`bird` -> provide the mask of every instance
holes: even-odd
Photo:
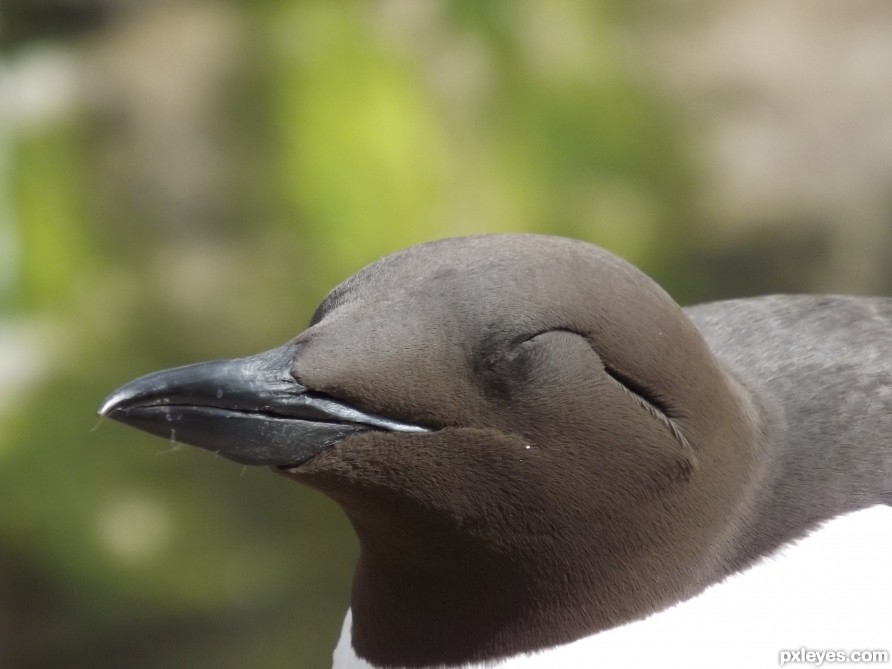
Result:
[[[109,395],[97,413],[155,435],[203,448],[241,464],[262,466],[331,497],[346,514],[360,542],[349,608],[334,660],[336,668],[501,666],[586,640],[686,601],[804,537],[826,521],[877,505],[892,505],[892,298],[821,295],[774,295],[714,302],[683,308],[638,268],[594,244],[542,234],[463,236],[431,241],[386,256],[345,280],[326,296],[303,331],[284,345],[260,354],[153,372],[124,385]]]

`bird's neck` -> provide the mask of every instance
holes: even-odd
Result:
[[[598,527],[599,520],[589,517],[588,527],[569,528],[549,536],[532,536],[523,544],[504,548],[471,536],[462,528],[426,519],[423,523],[397,528],[392,524],[380,525],[366,512],[351,518],[361,543],[361,554],[355,575],[351,603],[353,615],[352,642],[357,654],[377,666],[423,667],[434,666],[462,666],[473,661],[481,663],[561,645],[645,616],[697,592],[714,579],[711,569],[691,547],[701,545],[676,531],[670,539],[658,522],[643,518],[629,520],[629,532]],[[684,503],[674,510],[684,515]]]
[[[483,662],[565,643],[618,624],[616,607],[599,605],[600,597],[620,598],[619,593],[607,593],[619,583],[629,583],[629,576],[591,567],[604,555],[582,560],[579,555],[554,555],[565,548],[557,541],[544,541],[530,547],[530,552],[501,553],[491,547],[442,530],[435,541],[427,543],[421,534],[414,536],[412,548],[393,553],[394,542],[385,547],[358,529],[363,548],[355,575],[351,603],[353,614],[352,642],[359,655],[383,666],[425,667],[463,665],[469,662]],[[644,607],[633,592],[627,598]]]

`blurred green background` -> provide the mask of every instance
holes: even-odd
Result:
[[[199,360],[244,355],[277,346],[298,333],[329,288],[383,254],[423,240],[470,233],[521,231],[568,235],[603,245],[651,273],[682,303],[774,291],[892,293],[892,15],[884,3],[629,0],[510,2],[451,0],[205,2],[198,0],[1,0],[0,19],[0,667],[327,667],[348,599],[356,541],[333,503],[267,471],[246,468],[94,418],[105,393],[141,373]]]

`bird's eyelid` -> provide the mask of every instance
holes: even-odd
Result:
[[[651,415],[659,420],[666,426],[687,452],[693,452],[680,429],[678,421],[679,413],[673,407],[659,392],[620,369],[607,358],[596,346],[593,337],[569,327],[554,327],[541,330],[525,336],[518,341],[518,345],[525,344],[543,335],[555,332],[563,332],[578,336],[585,340],[595,355],[600,359],[606,374]]]
[[[592,341],[590,336],[582,332],[576,330],[570,327],[562,326],[560,327],[551,327],[533,332],[534,333],[524,335],[516,341],[516,345],[520,345],[529,342],[538,337],[547,334],[558,332],[562,332],[578,336],[584,339],[591,345]]]

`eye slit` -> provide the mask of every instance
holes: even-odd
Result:
[[[602,358],[605,371],[613,380],[621,386],[630,394],[654,412],[669,420],[673,418],[673,411],[665,401],[654,391],[621,371]]]
[[[565,332],[579,336],[580,336],[586,339],[585,335],[566,328],[550,328],[533,332],[533,333],[522,335],[516,338],[513,343],[515,347],[529,342],[542,335],[554,332]]]
[[[673,411],[666,401],[651,389],[617,369],[602,358],[605,371],[609,377],[613,380],[634,400],[653,417],[662,423],[685,450],[690,453],[694,453],[691,446],[682,432]]]
[[[524,335],[516,339],[514,343],[515,346],[519,346],[529,342],[539,336],[543,334],[548,331],[542,331],[531,334]]]

